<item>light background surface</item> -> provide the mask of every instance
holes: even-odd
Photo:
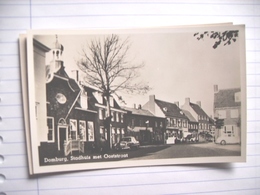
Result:
[[[260,188],[260,161],[259,154],[260,134],[259,123],[260,115],[259,110],[260,84],[260,1],[255,0],[243,1],[236,0],[222,1],[205,1],[201,0],[193,1],[96,1],[79,1],[59,0],[55,1],[27,0],[16,1],[12,0],[1,0],[0,5],[0,114],[2,119],[0,123],[0,177],[0,192],[11,194],[41,195],[46,194],[134,194],[260,194]],[[24,33],[29,29],[54,29],[119,28],[165,26],[190,24],[223,23],[246,24],[246,49],[247,85],[247,163],[186,165],[163,166],[113,169],[92,171],[84,171],[61,174],[54,174],[29,178],[23,122],[18,44],[19,34]]]

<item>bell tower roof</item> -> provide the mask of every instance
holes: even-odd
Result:
[[[50,52],[51,55],[52,53],[52,59],[49,64],[46,65],[46,81],[47,83],[51,81],[53,77],[54,73],[58,73],[60,70],[63,71],[65,67],[64,67],[63,63],[62,54],[64,49],[63,45],[59,43],[57,34],[56,36],[56,42],[54,42]]]
[[[56,35],[56,40],[53,44],[52,49],[58,49],[62,51],[60,52],[62,52],[64,48],[62,44],[59,43],[58,39],[58,35]]]

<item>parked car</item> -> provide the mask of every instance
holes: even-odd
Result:
[[[215,142],[215,143],[223,145],[230,144],[238,144],[240,143],[240,139],[236,137],[222,136],[221,136],[217,138]]]
[[[186,142],[190,142],[193,136],[191,135],[193,134],[188,134],[185,138]]]
[[[214,138],[213,135],[212,135],[208,133],[209,134],[205,134],[205,137],[206,141],[211,142],[212,142]]]
[[[131,136],[128,136],[121,138],[120,142],[116,144],[116,147],[115,145],[116,150],[134,149],[138,149],[140,145],[139,141],[136,140],[135,137]]]
[[[198,142],[197,138],[195,137],[191,137],[190,140],[190,142]]]

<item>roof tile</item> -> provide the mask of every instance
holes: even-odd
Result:
[[[166,116],[168,116],[175,117],[188,119],[183,113],[182,111],[176,104],[163,101],[159,100],[156,99],[155,101],[156,103],[160,108],[165,115]]]
[[[214,107],[217,108],[230,107],[234,107],[241,106],[241,102],[236,102],[235,99],[235,93],[242,91],[239,89],[241,88],[234,88],[232,89],[223,89],[218,91],[218,92],[214,94]]]

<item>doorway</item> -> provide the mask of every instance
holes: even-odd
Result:
[[[138,140],[142,143],[140,144],[150,144],[151,142],[151,132],[148,130],[140,130],[140,140]]]
[[[67,127],[58,127],[58,150],[60,151],[64,151],[64,141],[67,140]]]

